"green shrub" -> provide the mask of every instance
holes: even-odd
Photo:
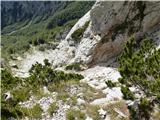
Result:
[[[23,114],[20,110],[21,109],[17,109],[16,107],[18,103],[18,101],[11,99],[9,101],[5,101],[3,97],[2,96],[1,103],[1,119],[6,120],[7,120],[11,117],[19,119],[20,118],[24,115]]]
[[[128,106],[129,111],[130,115],[130,119],[132,120],[136,120],[137,118],[137,114],[136,109],[132,106]]]
[[[34,40],[33,38],[32,44],[35,46],[46,43],[46,41],[42,38],[35,38]]]
[[[105,82],[109,88],[111,88],[116,87],[116,83],[114,83],[110,80],[109,80]]]
[[[57,106],[55,102],[54,102],[52,103],[51,103],[48,109],[48,113],[49,113],[51,117],[57,108]]]
[[[45,85],[51,82],[58,83],[63,80],[63,81],[74,80],[80,80],[84,78],[83,76],[79,74],[69,73],[65,73],[62,71],[57,71],[52,69],[50,65],[52,65],[47,61],[49,60],[44,60],[45,64],[46,65],[44,65],[37,63],[34,65],[32,65],[32,66],[29,72],[30,72],[31,76],[29,77],[30,81],[31,81],[37,84],[37,83],[41,85]],[[36,79],[37,81],[34,80]]]
[[[123,98],[127,100],[134,100],[135,99],[134,94],[130,91],[128,87],[123,87],[122,85],[121,90],[122,94],[123,92]]]
[[[48,59],[44,59],[44,64],[47,66],[51,66],[51,62],[50,64]]]
[[[45,52],[45,47],[43,46],[39,46],[39,50],[43,52],[44,50]]]
[[[3,92],[10,90],[11,90],[15,87],[22,82],[21,79],[18,78],[13,76],[9,70],[5,69],[4,68],[1,72],[1,88]]]
[[[144,39],[137,41],[136,41],[133,36],[126,44],[123,51],[120,56],[118,60],[120,65],[119,70],[120,73],[122,77],[119,81],[127,86],[129,85],[133,85],[137,87],[141,90],[147,95],[145,96],[150,96],[151,98],[153,95],[156,101],[158,99],[158,95],[160,95],[160,88],[158,87],[160,84],[160,60],[160,49],[156,50],[155,45],[152,40]]]
[[[122,84],[126,84],[126,83],[125,79],[121,78],[119,78],[118,81]]]
[[[40,106],[41,105],[36,104],[36,105],[32,107],[34,108],[29,108],[19,107],[19,108],[25,117],[26,116],[27,116],[32,119],[40,119],[43,111]]]
[[[65,102],[68,100],[66,99],[71,97],[70,96],[67,92],[61,92],[63,93],[59,93],[57,97],[58,100],[61,100]]]
[[[142,98],[140,101],[139,108],[138,106],[139,110],[138,117],[139,115],[140,119],[144,119],[143,118],[146,120],[149,120],[150,118],[151,113],[153,109],[153,105],[152,107],[153,103],[152,105],[151,102],[145,98]]]
[[[79,110],[78,110],[71,109],[67,111],[66,114],[66,120],[85,120],[86,118],[85,114],[83,113]]]
[[[70,99],[69,103],[74,106],[77,104],[77,98],[73,96],[74,97],[70,97]]]
[[[86,104],[86,111],[87,115],[93,119],[94,120],[101,120],[101,118],[98,111],[100,108],[98,105],[94,105]]]
[[[14,99],[15,99],[20,102],[21,101],[22,102],[28,100],[30,95],[29,94],[30,89],[27,87],[25,88],[23,88],[12,91],[12,92]]]
[[[81,69],[81,67],[79,63],[75,63],[73,64],[68,65],[64,68],[67,70],[71,70],[80,71]]]
[[[90,22],[91,21],[87,21],[84,26],[83,26],[72,33],[71,37],[77,42],[79,42],[83,35],[83,34],[88,26]]]

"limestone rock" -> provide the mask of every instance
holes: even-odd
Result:
[[[105,118],[107,112],[106,111],[105,112],[102,108],[98,110],[99,114],[101,117],[101,118]]]
[[[83,99],[79,98],[78,97],[77,102],[78,105],[85,104],[85,101]]]
[[[121,52],[123,47],[122,47],[125,42],[130,36],[135,34],[140,33],[143,35],[146,35],[156,41],[160,41],[160,35],[159,37],[160,29],[159,31],[160,25],[160,10],[159,12],[160,6],[160,2],[146,2],[138,1],[134,2],[128,1],[121,1],[117,2],[113,1],[113,2],[98,1],[94,6],[91,11],[90,13],[92,24],[92,30],[95,35],[100,35],[102,39],[96,46],[93,52],[93,59],[91,63],[94,64],[101,62],[107,62],[108,60],[113,58],[117,56]]]
[[[13,97],[9,91],[5,93],[4,92],[5,101],[9,100],[10,99]]]

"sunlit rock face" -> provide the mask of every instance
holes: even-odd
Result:
[[[105,62],[111,59],[114,59],[121,52],[123,47],[122,47],[126,40],[134,34],[137,39],[144,36],[145,35],[156,41],[160,41],[159,32],[160,34],[160,6],[160,2],[140,2],[142,1],[136,2],[129,2],[125,1],[117,2],[100,2],[100,1],[95,4],[90,13],[92,24],[92,31],[95,35],[99,35],[101,38],[101,42],[98,43],[95,48],[93,52],[93,59],[91,63],[94,64],[101,62]]]

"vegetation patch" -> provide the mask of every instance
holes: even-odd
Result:
[[[22,112],[24,116],[27,116],[32,119],[40,119],[41,117],[41,115],[43,111],[40,106],[40,105],[37,104],[31,108],[29,108],[19,107],[20,111]]]
[[[48,113],[49,113],[51,117],[56,110],[57,108],[56,102],[52,102],[54,103],[51,103],[48,109]]]
[[[88,26],[90,22],[91,21],[87,21],[84,25],[85,26],[83,26],[72,33],[71,37],[77,42],[79,42],[81,39],[83,35],[83,34]]]
[[[135,99],[134,94],[130,91],[128,87],[123,87],[122,85],[121,90],[122,94],[123,92],[123,98],[127,100],[134,100]]]
[[[85,104],[86,110],[87,115],[93,119],[94,120],[102,120],[100,116],[98,110],[101,108],[97,105],[95,105]]]
[[[67,111],[66,114],[66,120],[85,120],[86,118],[85,114],[79,110],[71,109]]]
[[[81,71],[82,70],[81,65],[80,63],[72,63],[74,64],[67,65],[65,68],[66,70],[70,70]]]
[[[100,90],[97,90],[91,87],[87,84],[83,84],[84,89],[83,92],[83,96],[85,101],[90,102],[94,101],[96,99],[103,98],[107,96]]]
[[[71,96],[73,97],[70,97],[69,103],[74,106],[77,104],[77,97]]]
[[[128,120],[129,119],[128,115],[129,117],[129,113],[128,108],[124,101],[118,101],[118,102],[107,104],[102,106],[103,110],[104,110],[109,114],[110,118],[111,119],[116,120],[114,119],[118,120],[116,119],[121,120]],[[120,114],[115,111],[116,109],[123,113],[123,114],[127,116],[126,118],[124,117],[118,117],[119,115]]]
[[[66,92],[61,92],[63,93],[59,93],[57,96],[57,97],[58,100],[62,100],[64,102],[68,101],[66,100],[69,99],[70,95]]]
[[[158,86],[160,85],[160,59],[160,49],[157,50],[154,45],[154,43],[150,40],[146,39],[140,40],[142,41],[137,41],[132,37],[126,44],[122,53],[120,57],[119,56],[119,61],[120,65],[119,70],[122,77],[119,81],[127,86],[132,86],[132,85],[139,88],[140,90],[144,92],[145,96],[149,99],[143,101],[143,97],[139,106],[148,106],[148,108],[152,108],[153,105],[159,105],[160,95],[160,90]],[[132,113],[135,113],[130,117],[135,118],[139,119],[136,117],[138,116],[142,119],[150,119],[150,115],[148,115],[148,109],[144,110],[142,110],[142,107],[139,107],[139,113],[133,111],[135,110],[131,109],[130,109]],[[122,87],[121,89],[123,94],[126,99],[133,99],[133,93],[131,93],[127,87]],[[148,103],[152,103],[153,104],[148,104]],[[150,113],[152,112],[150,109]]]
[[[66,101],[66,99],[70,97],[68,93],[66,92],[65,91],[66,87],[70,86],[72,84],[77,84],[79,80],[83,78],[83,76],[78,74],[66,73],[65,73],[62,71],[54,71],[56,70],[52,69],[51,64],[46,58],[44,61],[44,65],[37,63],[34,65],[32,67],[29,72],[30,74],[30,76],[26,78],[21,78],[13,77],[13,75],[7,70],[6,69],[2,70],[2,82],[1,86],[2,90],[2,95],[6,94],[5,93],[5,92],[12,91],[11,94],[14,97],[9,100],[6,101],[4,97],[2,99],[2,108],[3,118],[7,118],[12,117],[16,118],[23,117],[23,115],[29,116],[30,117],[34,117],[38,118],[39,116],[40,110],[37,106],[27,112],[29,110],[24,109],[24,111],[21,111],[20,107],[15,107],[18,106],[19,102],[27,101],[31,95],[33,95],[38,99],[44,96],[47,96],[47,94],[44,94],[43,90],[40,88],[43,88],[43,86],[47,86],[50,91],[54,92],[54,90],[59,93],[57,98],[62,100],[65,101]],[[35,109],[39,109],[37,111],[38,113],[31,112],[35,110]]]
[[[109,88],[111,88],[116,87],[116,83],[114,83],[110,80],[108,80],[105,82]]]
[[[38,81],[38,84],[47,85],[48,85],[48,83],[54,82],[55,84],[60,82],[61,81],[76,80],[84,79],[83,78],[83,76],[78,74],[70,73],[65,73],[62,71],[56,71],[51,68],[51,64],[48,62],[46,61],[48,60],[44,60],[45,64],[46,65],[44,65],[37,63],[35,65],[34,64],[30,70],[30,72],[31,76],[29,78],[31,81],[37,83]],[[37,81],[33,81],[36,79],[37,79]]]
[[[17,89],[12,91],[11,94],[12,94],[14,99],[16,99],[16,101],[21,102],[19,101],[23,102],[28,100],[30,96],[29,92],[30,90],[29,89],[24,87],[24,88]]]
[[[47,24],[47,29],[51,29],[57,26],[61,26],[65,24],[66,22],[74,19],[81,18],[84,14],[88,12],[88,9],[89,11],[91,7],[95,2],[93,1],[75,1],[77,2],[72,2],[72,3],[65,7],[65,9],[63,9],[52,17],[51,19]]]

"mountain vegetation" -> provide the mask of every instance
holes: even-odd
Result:
[[[87,21],[82,27],[73,32],[72,37],[76,42],[79,42],[82,37],[84,32],[88,26],[90,22],[91,21]]]
[[[70,73],[65,73],[62,71],[57,71],[51,68],[51,64],[49,63],[47,59],[43,61],[45,65],[44,65],[37,63],[34,65],[32,67],[29,72],[30,72],[30,76],[24,79],[15,77],[7,70],[6,69],[2,70],[2,79],[1,83],[2,95],[5,95],[6,92],[11,91],[11,92],[13,96],[14,97],[9,100],[5,100],[5,96],[2,96],[2,100],[1,103],[2,107],[1,111],[2,113],[2,117],[4,120],[10,117],[19,118],[24,117],[25,115],[32,118],[36,118],[40,116],[42,111],[38,105],[37,105],[31,109],[27,110],[27,108],[23,108],[19,106],[19,102],[22,102],[28,100],[31,95],[40,95],[40,88],[44,86],[47,86],[53,84],[54,84],[56,88],[62,80],[65,84],[65,81],[73,81],[71,80],[78,81],[84,78],[83,77],[83,76],[78,74]],[[53,112],[50,110],[49,108],[49,112]],[[32,112],[27,112],[30,111]]]
[[[82,120],[86,119],[101,120],[107,119],[126,120],[160,120],[160,111],[160,49],[156,46],[159,41],[159,26],[157,27],[158,20],[152,21],[152,19],[148,20],[148,18],[153,18],[159,13],[158,9],[159,3],[145,2],[140,1],[136,2],[129,2],[125,1],[121,4],[113,2],[97,2],[93,7],[94,1],[1,1],[1,11],[2,15],[1,22],[2,33],[1,48],[2,55],[1,66],[1,120],[16,119],[51,119]],[[90,13],[84,20],[77,22],[82,16],[91,9]],[[73,33],[68,34],[72,27]],[[67,35],[68,40],[64,40]],[[74,29],[75,22],[77,26]],[[136,33],[136,36],[130,37]]]
[[[2,53],[3,51],[2,57],[6,59],[10,59],[10,55],[16,53],[21,54],[29,49],[31,45],[36,46],[34,45],[45,44],[49,42],[54,42],[56,38],[55,38],[57,34],[71,28],[79,18],[83,16],[92,6],[94,3],[94,1],[87,2],[87,1],[83,2],[79,1],[70,1],[72,2],[67,1],[61,2],[63,1],[39,1],[41,2],[36,1],[32,2],[28,1],[11,1],[13,2],[6,1],[2,1],[2,44],[1,42],[2,48]]]
[[[142,119],[146,119],[148,120],[150,118],[151,108],[155,105],[160,105],[159,100],[160,102],[160,90],[158,86],[160,86],[160,67],[159,69],[160,63],[160,49],[156,50],[155,46],[153,42],[153,41],[146,39],[140,40],[142,41],[137,41],[133,38],[131,38],[126,44],[126,45],[120,57],[119,56],[119,61],[120,65],[119,70],[122,76],[119,81],[123,84],[127,86],[125,87],[122,86],[121,90],[124,95],[124,98],[127,99],[134,100],[134,95],[128,88],[128,87],[133,86],[135,86],[140,90],[144,92],[144,94],[141,99],[138,109],[139,109],[137,114],[134,114],[133,118]],[[133,107],[131,110],[133,114]],[[147,99],[143,98],[147,96]],[[144,108],[146,108],[145,110],[144,112]]]

